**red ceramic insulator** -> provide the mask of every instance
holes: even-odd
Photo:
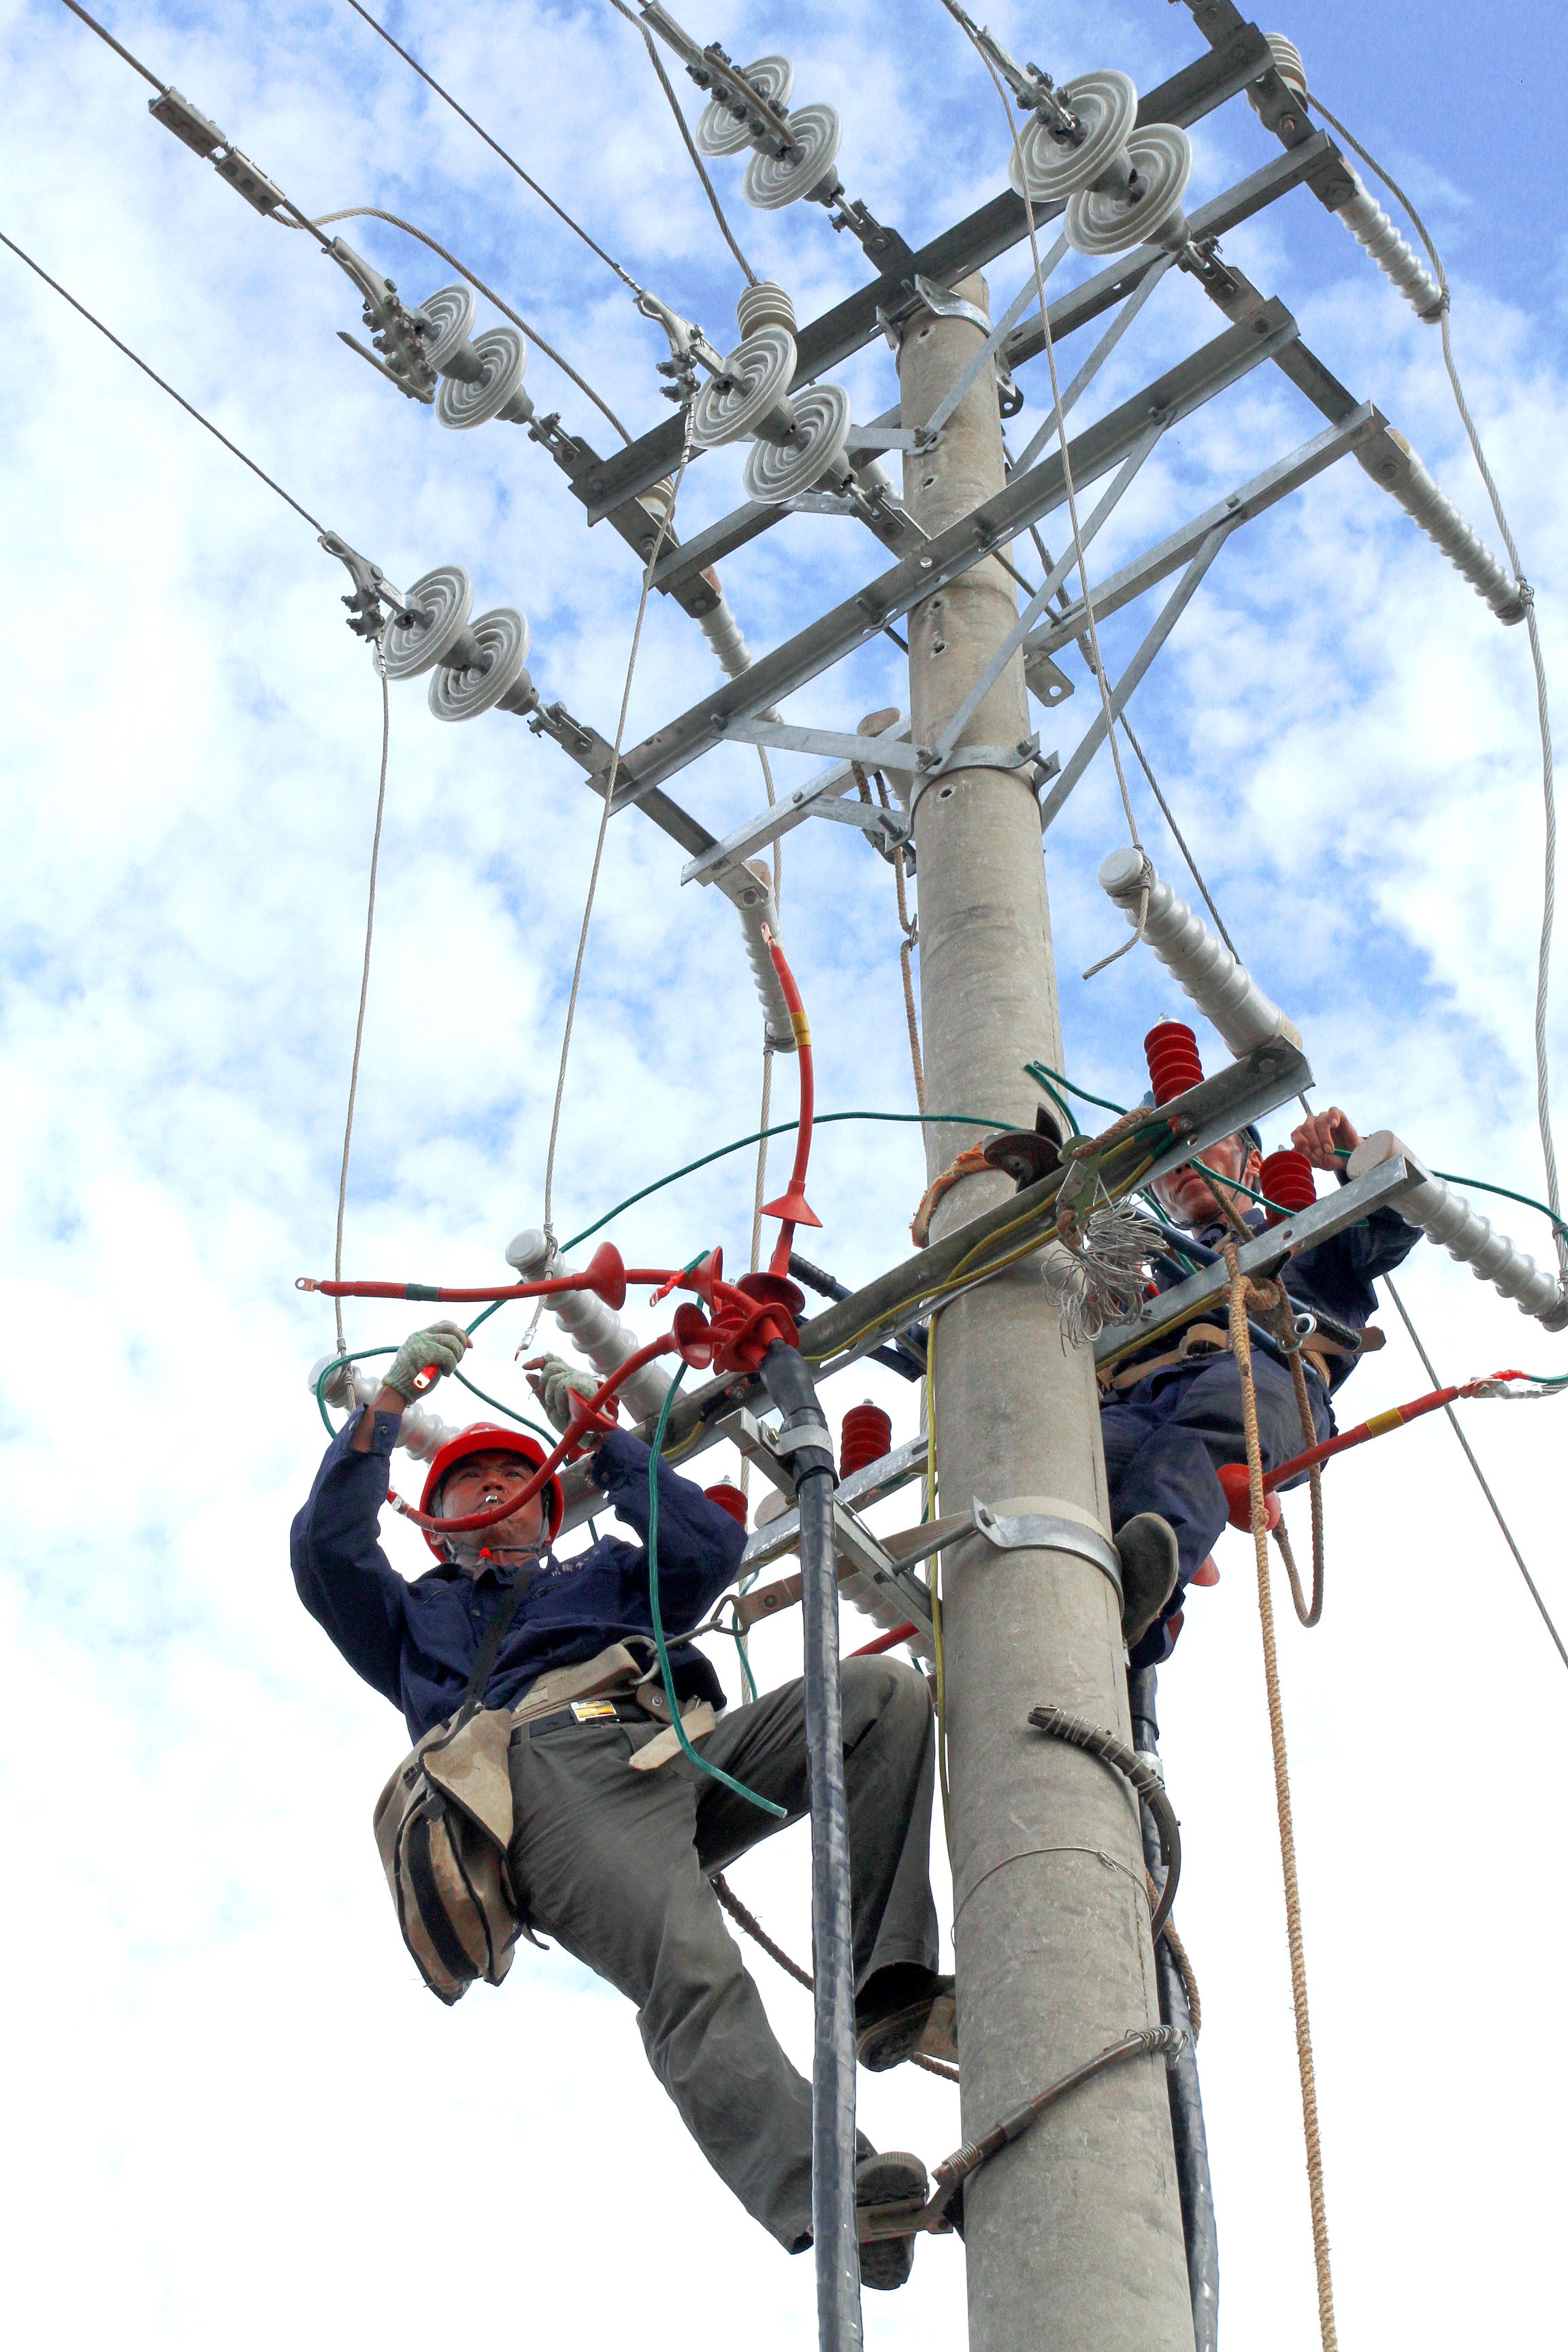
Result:
[[[747,1498],[739,1487],[727,1482],[721,1482],[704,1489],[707,1498],[727,1513],[743,1528],[747,1526],[748,1511]]]
[[[1305,1156],[1293,1149],[1285,1149],[1268,1155],[1262,1163],[1258,1187],[1268,1202],[1278,1205],[1268,1212],[1268,1224],[1282,1223],[1284,1215],[1294,1213],[1310,1205],[1317,1196],[1314,1171]]]
[[[839,1477],[843,1479],[881,1459],[891,1448],[891,1423],[889,1414],[868,1401],[846,1412],[841,1424]]]
[[[1184,1024],[1170,1021],[1158,1024],[1145,1036],[1144,1045],[1154,1102],[1158,1108],[1201,1083],[1204,1075],[1194,1031]]]

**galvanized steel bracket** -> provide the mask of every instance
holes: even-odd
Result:
[[[1121,1559],[1113,1544],[1097,1530],[1078,1520],[1054,1515],[1000,1516],[976,1498],[971,1507],[974,1528],[993,1547],[1000,1550],[1047,1549],[1072,1553],[1098,1568],[1114,1588],[1120,1608],[1122,1599]]]

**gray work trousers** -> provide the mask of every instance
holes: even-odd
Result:
[[[510,1752],[515,1827],[509,1865],[530,1923],[634,2000],[647,2058],[706,2157],[752,2215],[793,2252],[810,2242],[811,2091],[781,2049],[708,1879],[782,1825],[678,1756],[657,1771],[633,1773],[628,1758],[658,1727],[571,1723],[514,1731]],[[939,1938],[928,1874],[934,1749],[932,1710],[924,1680],[911,1666],[871,1656],[842,1664],[842,1699],[857,1989],[895,1963],[936,1968]],[[798,1820],[809,1808],[802,1683],[793,1682],[723,1715],[700,1752]]]

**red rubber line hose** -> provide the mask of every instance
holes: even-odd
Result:
[[[519,1494],[483,1512],[446,1518],[424,1514],[391,1494],[403,1517],[426,1531],[451,1534],[478,1531],[512,1515],[538,1495],[565,1458],[586,1421],[586,1412],[583,1421],[563,1433],[557,1444]],[[673,1335],[668,1332],[630,1355],[599,1388],[586,1407],[589,1412],[601,1407],[635,1371],[674,1347]]]

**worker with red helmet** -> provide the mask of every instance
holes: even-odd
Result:
[[[639,1540],[605,1537],[559,1562],[548,1549],[564,1516],[559,1480],[479,1530],[426,1533],[437,1564],[409,1582],[382,1553],[376,1528],[401,1416],[426,1371],[454,1371],[469,1342],[458,1326],[441,1322],[409,1336],[374,1401],[336,1433],[291,1532],[292,1568],[301,1601],[363,1678],[402,1710],[414,1743],[457,1719],[491,1622],[510,1609],[479,1700],[489,1721],[502,1713],[513,1831],[505,1864],[517,1921],[542,1931],[635,2000],[648,2059],[709,2160],[752,2215],[791,2252],[811,2244],[811,2089],[784,2054],[722,1916],[710,1879],[780,1822],[685,1759],[665,1725],[648,1594],[649,1448],[622,1428],[587,1435],[593,1480]],[[927,1685],[914,1668],[879,1655],[843,1662],[842,1704],[861,2062],[878,2070],[925,2051],[954,2056],[952,1977],[942,1976],[928,1869],[935,1737]],[[735,1516],[660,1460],[658,1465],[659,1595],[677,1697],[704,1759],[796,1820],[809,1810],[803,1685],[796,1680],[730,1711],[712,1665],[687,1636],[736,1577],[746,1537]],[[447,1441],[430,1463],[421,1509],[438,1519],[468,1517],[521,1495],[547,1457],[522,1431],[480,1423]],[[630,1685],[572,1705],[528,1696],[542,1675],[599,1660],[616,1643],[637,1654]],[[923,2194],[919,2159],[875,2152],[861,2136],[862,2202]],[[545,1358],[536,1386],[550,1419],[563,1431],[595,1382],[558,1358]],[[908,2276],[913,2241],[889,2238],[863,2249],[863,2284],[891,2288]]]

